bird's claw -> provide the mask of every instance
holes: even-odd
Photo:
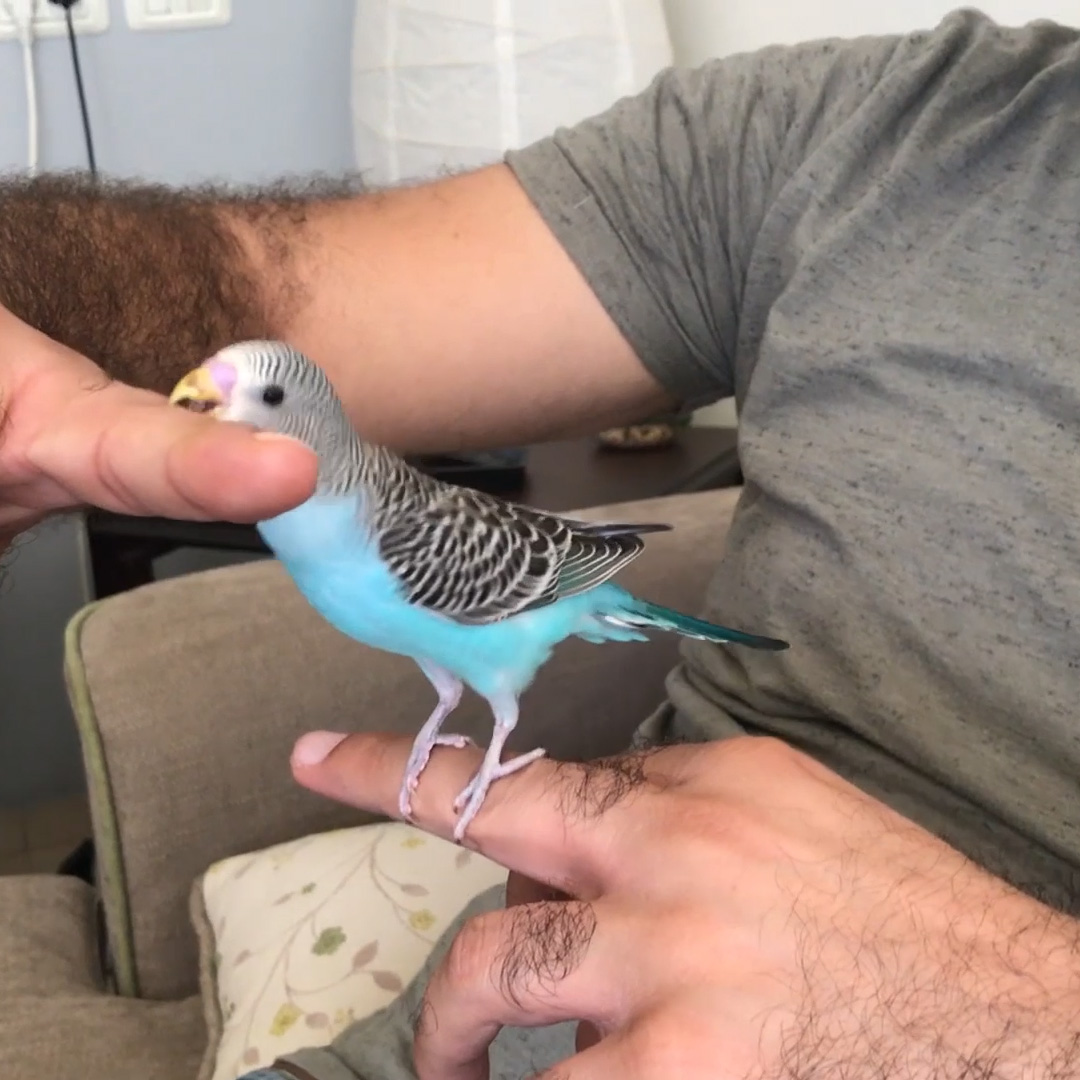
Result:
[[[450,734],[448,735],[439,735],[435,741],[435,745],[442,745],[460,749],[476,745],[472,738],[461,734]]]
[[[432,750],[437,746],[446,746],[459,749],[476,744],[470,737],[459,734],[437,734],[431,742],[425,741],[413,747],[406,769],[405,776],[399,792],[399,813],[403,820],[411,822],[414,820],[412,812],[411,798],[418,788],[420,776],[428,764]]]
[[[453,832],[454,840],[460,843],[468,827],[480,809],[492,784],[522,769],[545,755],[544,748],[537,748],[507,761],[489,766],[486,760],[468,784],[455,799],[453,805],[454,813],[460,813]]]

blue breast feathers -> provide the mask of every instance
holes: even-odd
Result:
[[[576,634],[594,642],[644,640],[646,635],[629,626],[609,623],[601,615],[618,610],[631,597],[612,583],[496,623],[467,626],[404,600],[399,583],[379,557],[377,546],[364,524],[363,506],[356,496],[316,496],[294,509],[258,525],[259,532],[311,605],[339,631],[371,647],[436,664],[452,672],[483,696],[524,691],[559,642]]]

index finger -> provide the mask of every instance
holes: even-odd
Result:
[[[618,859],[625,828],[628,796],[647,793],[650,782],[650,765],[646,755],[632,755],[602,762],[568,763],[542,758],[493,784],[463,841],[501,865],[580,898],[593,898],[601,892],[612,862]],[[318,793],[381,816],[401,819],[397,799],[413,743],[407,736],[373,733],[338,736],[319,731],[300,738],[292,755],[292,770],[298,782]],[[418,826],[445,839],[452,839],[456,818],[452,803],[480,766],[484,753],[472,745],[462,748],[438,747],[433,751],[412,798],[413,821]]]

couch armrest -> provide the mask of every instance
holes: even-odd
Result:
[[[65,875],[0,876],[0,1077],[32,1077],[53,1080],[84,1080],[88,1077],[107,1077],[112,1080],[190,1080],[196,1073],[208,1037],[199,999],[193,998],[177,1003],[131,1001],[106,992],[98,961],[98,938],[94,890],[82,881]]]
[[[93,890],[84,882],[72,877],[52,875],[0,875],[0,987],[6,1001],[19,996],[40,998],[59,993],[95,996],[104,988],[98,961],[98,939]]]
[[[411,661],[366,649],[332,629],[308,606],[277,562],[266,560],[163,581],[92,604],[73,619],[67,637],[66,674],[84,751],[110,943],[121,993],[172,999],[196,992],[196,946],[186,907],[191,883],[210,863],[225,856],[364,820],[360,813],[314,796],[293,784],[287,762],[294,739],[312,727],[346,731],[374,728],[415,734],[435,703],[432,689]],[[663,698],[663,679],[677,659],[677,640],[666,636],[648,644],[594,646],[575,641],[563,645],[523,699],[522,720],[510,744],[518,750],[542,744],[557,758],[583,759],[625,748],[634,729]],[[699,609],[739,491],[732,489],[584,511],[583,518],[671,522],[675,531],[651,537],[646,551],[620,578],[632,591],[692,611]],[[491,722],[482,702],[467,694],[451,725],[487,745]]]

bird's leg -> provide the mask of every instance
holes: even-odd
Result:
[[[461,680],[444,669],[426,661],[418,661],[418,665],[432,684],[438,695],[438,703],[414,741],[399,794],[399,810],[404,820],[412,820],[411,799],[417,788],[420,776],[429,761],[430,755],[435,746],[442,745],[463,748],[473,742],[467,736],[456,734],[440,734],[439,727],[460,702],[463,686]]]
[[[453,832],[454,840],[460,842],[467,828],[483,804],[490,786],[496,781],[512,774],[544,756],[546,750],[538,748],[504,762],[500,760],[506,740],[517,724],[518,716],[518,703],[515,696],[507,695],[489,700],[495,720],[493,735],[480,768],[469,783],[457,797],[453,805],[455,812],[461,812]]]

